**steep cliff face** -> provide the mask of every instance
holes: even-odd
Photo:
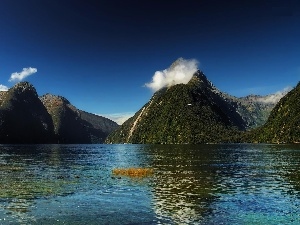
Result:
[[[251,142],[278,143],[300,143],[300,82],[296,87],[284,96],[276,105],[271,112],[269,117],[267,121],[263,126],[256,129],[248,133],[247,141]]]
[[[235,109],[220,96],[217,89],[208,81],[206,77],[202,72],[198,71],[187,84],[179,84],[166,88],[160,90],[154,94],[150,101],[135,114],[135,116],[126,121],[123,125],[109,136],[106,141],[108,143],[195,143],[223,142],[234,141],[238,134],[238,130],[246,130],[246,123]]]
[[[59,143],[103,143],[108,134],[113,130],[119,126],[116,123],[108,119],[79,110],[69,102],[66,98],[49,94],[47,94],[40,97],[41,100],[52,118],[54,126],[54,131],[56,136]]]
[[[50,143],[54,141],[54,136],[52,119],[44,106],[40,100],[34,87],[27,82],[22,82],[17,84],[1,95],[0,100],[1,104],[0,109],[0,143]]]

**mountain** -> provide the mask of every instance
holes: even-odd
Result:
[[[247,133],[246,137],[246,141],[251,142],[276,143],[299,143],[300,141],[300,87],[300,82],[296,87],[285,95],[276,105],[271,112],[269,117],[266,123],[262,126]]]
[[[108,136],[106,143],[162,143],[166,144],[181,143],[205,143],[228,142],[235,141],[239,134],[239,130],[244,130],[248,127],[246,123],[233,105],[228,103],[225,98],[220,95],[220,91],[212,85],[212,84],[201,71],[197,71],[192,78],[187,84],[179,84],[166,88],[161,89],[155,93],[148,103],[143,106],[133,117],[128,120],[118,129]]]
[[[1,92],[0,97],[0,143],[50,143],[54,141],[54,136],[52,119],[51,117],[40,100],[34,87],[27,82],[21,82],[12,87],[6,92]]]
[[[103,143],[105,139],[108,135],[110,133],[118,127],[116,123],[106,118],[89,113],[83,111],[78,109],[74,106],[65,98],[61,96],[56,96],[51,94],[47,94],[40,97],[42,102],[51,116],[53,121],[54,127],[54,132],[57,138],[59,143]]]

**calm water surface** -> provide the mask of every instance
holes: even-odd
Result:
[[[0,224],[129,224],[273,224],[300,224],[300,145],[254,145],[238,144],[236,145],[0,145]],[[154,175],[144,178],[134,178],[114,176],[111,171],[115,168],[127,168],[129,167],[145,167],[154,169]]]

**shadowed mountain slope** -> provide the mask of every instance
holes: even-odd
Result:
[[[54,136],[52,119],[44,106],[40,100],[34,87],[27,82],[22,82],[17,84],[1,95],[0,118],[0,143],[50,143],[54,141]]]
[[[116,123],[106,118],[82,111],[78,109],[69,102],[66,98],[49,94],[47,94],[40,97],[41,100],[52,118],[54,126],[54,131],[59,143],[103,143],[108,134],[118,127]]]

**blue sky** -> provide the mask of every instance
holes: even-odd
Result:
[[[32,83],[40,95],[50,93],[64,96],[79,109],[98,114],[107,115],[112,114],[125,115],[135,112],[149,100],[153,93],[145,84],[151,81],[155,72],[168,68],[173,61],[180,57],[187,59],[195,59],[199,61],[199,67],[219,89],[235,96],[244,96],[250,94],[271,94],[289,86],[294,87],[300,79],[300,3],[296,0],[269,0],[221,1],[214,0],[192,1],[147,1],[129,0],[125,1],[107,0],[92,1],[60,0],[1,0],[0,8],[0,84],[11,88],[17,81],[9,81],[12,74],[19,73],[25,68],[36,68],[37,72],[22,79]]]

